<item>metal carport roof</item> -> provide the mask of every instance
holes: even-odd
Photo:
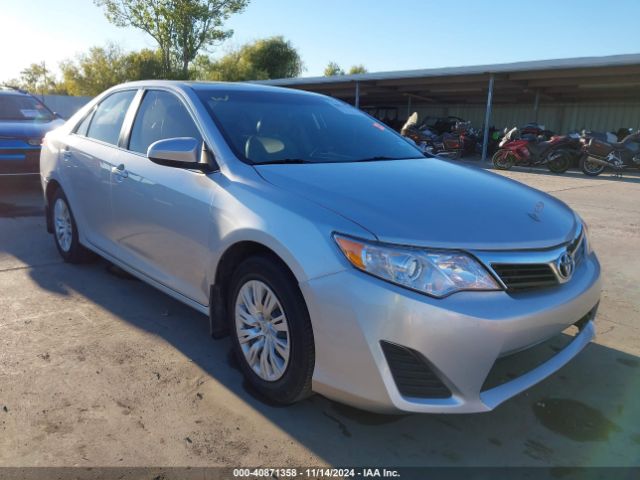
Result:
[[[640,98],[640,53],[610,56],[544,60],[498,64],[395,71],[325,77],[292,78],[269,80],[254,82],[314,91],[349,100],[355,97],[356,83],[362,104],[399,104],[407,101],[407,97],[413,98],[415,103],[485,103],[491,74],[494,78],[494,103],[513,103],[532,102],[536,96],[546,101],[573,102],[600,100],[623,100]]]

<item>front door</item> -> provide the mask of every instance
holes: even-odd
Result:
[[[146,155],[149,145],[158,140],[179,137],[192,137],[202,141],[202,137],[187,108],[175,94],[163,90],[148,90],[143,98],[133,124],[129,140],[128,151],[123,152],[122,163],[123,170],[111,174],[111,201],[115,227],[110,232],[112,240],[118,247],[117,257],[146,276],[203,305],[208,305],[209,281],[206,275],[210,257],[209,239],[212,226],[211,204],[214,190],[217,186],[213,180],[201,172],[158,165],[150,161]]]

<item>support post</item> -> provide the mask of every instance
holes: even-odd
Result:
[[[534,108],[534,120],[537,124],[538,120],[539,98],[540,96],[539,89],[538,91],[537,89],[535,93]]]
[[[355,108],[359,108],[360,102],[360,88],[359,81],[356,81],[355,84]]]
[[[412,112],[411,111],[412,98],[409,94],[407,97],[408,98],[407,103],[407,118],[410,116]]]
[[[494,78],[494,74],[490,73],[487,100],[483,132],[483,141],[482,156],[481,161],[484,162],[487,160],[487,154],[489,135],[489,126],[491,118],[492,101],[493,97]]]

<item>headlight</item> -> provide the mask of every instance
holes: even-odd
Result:
[[[589,255],[593,252],[590,241],[589,236],[589,230],[587,224],[581,216],[574,212],[574,214],[578,222],[581,226],[582,232],[582,244],[581,248],[583,252],[585,257]]]
[[[434,250],[385,245],[335,234],[334,237],[341,250],[353,266],[372,275],[401,286],[440,298],[461,290],[497,290],[501,289],[495,280],[483,266],[471,256],[457,251]]]

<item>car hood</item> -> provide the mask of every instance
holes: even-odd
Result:
[[[64,120],[60,119],[55,119],[48,122],[20,121],[0,121],[0,137],[15,137],[19,138],[28,137],[43,137],[47,132],[56,128],[64,124]]]
[[[547,248],[559,245],[572,239],[578,227],[576,215],[565,204],[551,196],[517,182],[477,168],[458,165],[441,160],[425,159],[355,163],[295,164],[256,166],[256,170],[267,181],[281,188],[311,200],[353,221],[370,231],[381,241],[409,245],[486,250]]]

